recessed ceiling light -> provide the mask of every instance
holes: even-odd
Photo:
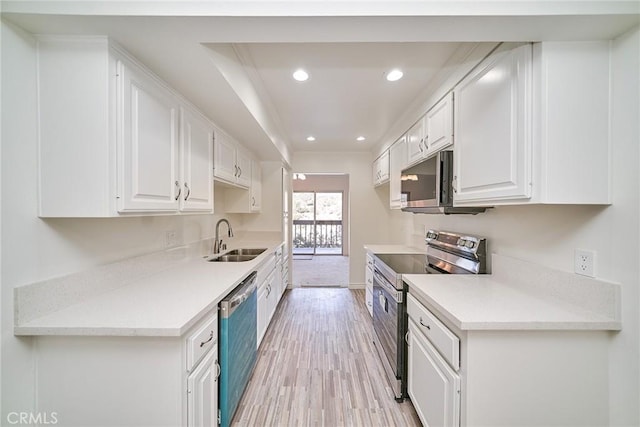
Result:
[[[366,138],[364,136],[360,136],[355,139],[360,142],[361,142],[365,140]]]
[[[298,81],[304,81],[308,80],[309,76],[309,75],[305,70],[301,69],[297,69],[293,74],[293,78]]]
[[[396,81],[402,78],[403,76],[403,72],[399,69],[393,69],[387,73],[386,78],[389,81]]]
[[[312,142],[316,140],[315,137],[311,136],[309,136],[305,139],[309,142]]]

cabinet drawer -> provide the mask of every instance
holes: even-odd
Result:
[[[186,342],[186,349],[187,355],[186,359],[187,363],[187,371],[191,371],[211,348],[212,348],[217,341],[217,334],[218,330],[217,315],[213,315],[213,316],[204,321],[192,334],[187,337]]]
[[[369,253],[367,253],[366,256],[366,261],[367,267],[373,270],[374,266],[373,256]]]
[[[425,307],[410,294],[408,294],[407,303],[407,312],[409,317],[414,320],[420,331],[424,334],[443,357],[457,372],[460,366],[459,345],[459,338],[455,335]]]

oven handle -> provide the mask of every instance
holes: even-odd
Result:
[[[382,288],[390,295],[395,298],[396,303],[402,303],[403,301],[402,291],[397,290],[381,273],[374,268],[374,282],[377,282],[380,286]]]

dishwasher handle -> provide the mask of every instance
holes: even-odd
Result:
[[[229,317],[235,310],[238,307],[251,296],[253,292],[255,292],[257,286],[256,284],[257,272],[255,270],[246,278],[226,297],[221,301],[220,306],[222,317]]]

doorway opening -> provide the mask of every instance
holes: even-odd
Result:
[[[348,212],[349,176],[344,174],[293,173],[292,191],[292,224],[293,286],[335,286],[346,287],[349,283],[349,263]]]
[[[293,255],[343,255],[343,223],[342,219],[343,211],[343,192],[337,192],[297,191],[293,191]]]

